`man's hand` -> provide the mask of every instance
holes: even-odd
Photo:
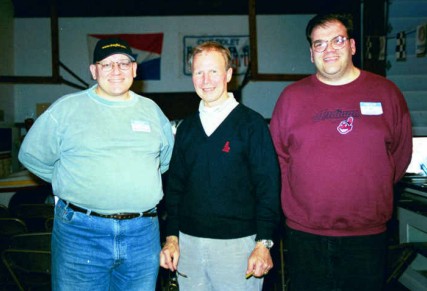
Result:
[[[164,268],[168,269],[172,271],[176,271],[177,270],[177,266],[180,254],[179,248],[178,237],[176,236],[169,236],[166,238],[166,242],[163,248],[160,253],[160,266]]]
[[[273,269],[273,262],[271,257],[270,252],[263,244],[258,242],[255,247],[250,256],[248,260],[248,267],[246,273],[247,277],[251,274],[256,277],[261,277],[267,274],[272,267]]]

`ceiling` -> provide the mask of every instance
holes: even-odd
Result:
[[[171,16],[194,15],[248,15],[249,0],[70,0],[11,0],[14,6],[14,16],[19,18],[24,17],[49,17],[51,14],[51,3],[56,3],[58,17],[109,17],[113,16],[117,17],[122,16],[128,17],[133,16]],[[324,0],[320,1],[312,0],[258,0],[256,4],[256,14],[312,14],[327,10],[347,10],[352,6],[350,3],[360,2],[360,0]]]

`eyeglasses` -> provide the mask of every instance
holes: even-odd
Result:
[[[114,64],[117,64],[118,68],[123,71],[130,69],[132,62],[131,60],[121,60],[123,61],[105,63],[97,62],[101,67],[101,70],[105,72],[108,72],[113,70]]]
[[[333,49],[337,50],[341,49],[345,46],[345,42],[350,39],[349,38],[341,36],[337,36],[335,37],[329,41],[325,40],[317,40],[313,42],[312,46],[315,52],[321,53],[325,51],[328,46],[329,42],[331,43]]]

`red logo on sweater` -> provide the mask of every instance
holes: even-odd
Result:
[[[337,128],[338,132],[342,134],[346,134],[352,131],[354,124],[354,118],[350,116],[350,117],[346,118],[348,119],[346,120],[341,121]]]
[[[224,146],[222,150],[224,152],[228,153],[230,150],[230,143],[231,142],[227,141]]]

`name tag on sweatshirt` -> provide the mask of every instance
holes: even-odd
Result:
[[[149,123],[145,121],[132,121],[131,125],[134,132],[151,132],[151,128]]]
[[[381,102],[360,102],[360,109],[362,114],[365,115],[379,115],[383,114],[383,111]]]

